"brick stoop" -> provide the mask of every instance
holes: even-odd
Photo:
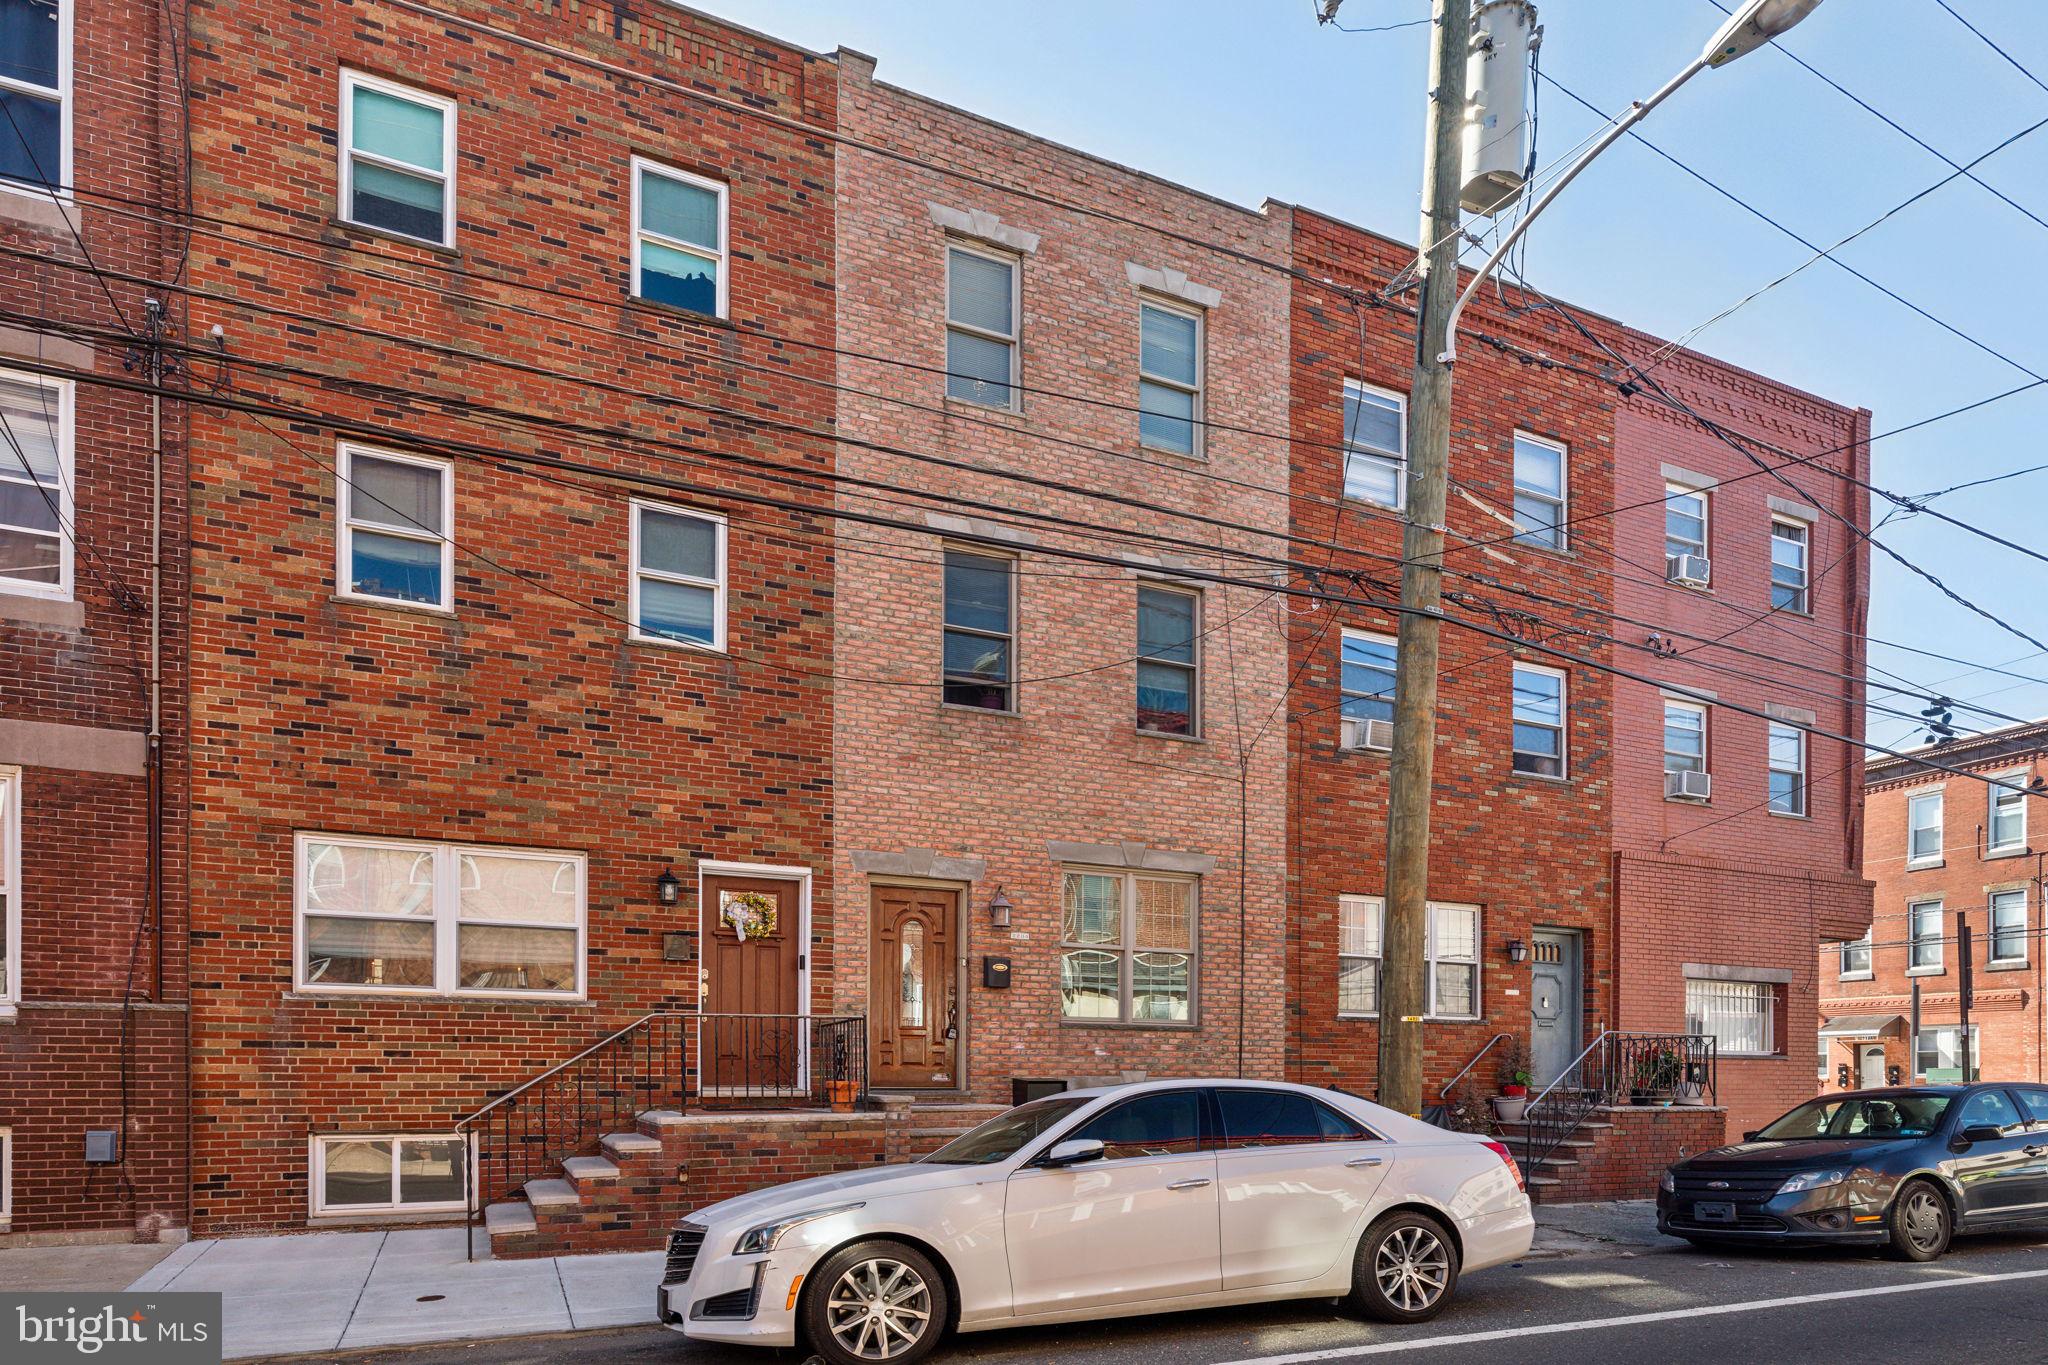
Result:
[[[750,1191],[805,1178],[911,1159],[925,1154],[1005,1109],[1005,1105],[919,1104],[891,1099],[878,1110],[849,1113],[815,1111],[683,1113],[656,1109],[639,1114],[634,1130],[604,1135],[595,1152],[563,1159],[559,1176],[528,1181],[521,1197],[492,1204],[484,1211],[492,1257],[505,1260],[584,1252],[647,1250],[663,1245],[669,1228],[685,1213]]]
[[[1528,1128],[1526,1120],[1496,1124],[1502,1138],[1525,1167],[1525,1176],[1534,1196],[1544,1203],[1566,1203],[1655,1197],[1659,1176],[1672,1162],[1723,1144],[1726,1111],[1718,1107],[1674,1106],[1606,1106],[1596,1109],[1568,1138],[1530,1168],[1524,1157]]]

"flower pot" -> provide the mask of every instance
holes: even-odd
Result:
[[[858,1098],[858,1087],[856,1082],[849,1080],[833,1080],[827,1082],[827,1095],[832,1108],[835,1112],[851,1112],[855,1109]]]
[[[1526,1095],[1509,1096],[1504,1094],[1493,1098],[1492,1103],[1496,1118],[1504,1122],[1519,1122],[1524,1118],[1528,1101]]]

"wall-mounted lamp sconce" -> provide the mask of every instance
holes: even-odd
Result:
[[[664,906],[673,906],[679,903],[682,886],[681,880],[674,875],[672,869],[666,868],[655,881],[655,887],[658,903]]]
[[[1527,960],[1529,953],[1528,945],[1518,937],[1507,941],[1505,945],[1505,953],[1508,960],[1512,963],[1521,963]]]
[[[988,905],[988,909],[993,927],[1006,930],[1011,924],[1012,904],[1005,895],[1000,885]]]

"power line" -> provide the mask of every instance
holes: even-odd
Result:
[[[1977,37],[2023,76],[2044,91],[2048,91],[2048,84],[2010,54],[2000,45],[1948,4],[1946,0],[1934,0],[1938,5],[1966,29]]]

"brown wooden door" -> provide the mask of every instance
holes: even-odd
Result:
[[[800,922],[799,883],[791,880],[732,876],[706,876],[701,913],[700,952],[706,987],[701,996],[698,1053],[701,1090],[729,1094],[788,1094],[803,1089],[804,1007],[800,992],[803,945]],[[742,937],[723,918],[727,905],[748,892],[768,897],[775,906],[775,927],[760,938]]]
[[[951,1088],[957,1085],[957,1017],[953,943],[958,891],[912,887],[879,886],[873,890],[870,977],[871,1084],[895,1088]]]

